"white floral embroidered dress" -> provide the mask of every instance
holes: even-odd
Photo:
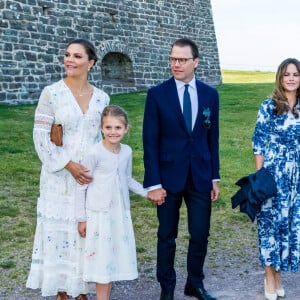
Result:
[[[77,222],[75,218],[75,200],[76,182],[72,176],[64,167],[70,160],[80,163],[83,157],[91,146],[102,139],[100,126],[101,114],[105,106],[109,104],[109,98],[107,94],[94,87],[93,95],[90,101],[88,110],[84,115],[69,89],[62,80],[49,86],[45,87],[41,94],[35,114],[33,137],[36,151],[42,163],[40,179],[40,194],[37,205],[37,224],[33,247],[31,268],[26,286],[33,289],[41,288],[42,296],[56,295],[57,291],[67,291],[69,295],[74,297],[87,292],[87,286],[82,279],[82,260],[83,242],[77,231]],[[50,140],[50,130],[53,122],[62,124],[64,130],[62,147],[55,146]]]

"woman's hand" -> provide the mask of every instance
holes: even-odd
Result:
[[[88,184],[92,181],[93,177],[89,174],[89,169],[78,163],[72,162],[74,161],[69,161],[67,165],[65,167],[72,175],[77,182],[82,185],[84,184]]]
[[[254,155],[254,160],[256,171],[260,170],[262,168],[264,160],[264,156],[257,154]]]

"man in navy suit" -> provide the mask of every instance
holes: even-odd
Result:
[[[161,286],[160,300],[174,300],[174,291],[176,283],[176,274],[174,268],[174,261],[180,209],[183,198],[187,207],[188,220],[189,242],[187,258],[187,270],[188,274],[184,294],[203,300],[217,299],[206,291],[203,284],[203,267],[207,250],[212,202],[217,200],[220,194],[219,185],[219,97],[216,90],[195,78],[195,71],[199,62],[198,46],[191,40],[185,38],[177,40],[171,47],[170,64],[173,77],[157,86],[150,88],[148,92],[145,107],[143,129],[144,163],[145,170],[144,187],[149,190],[148,198],[157,205],[157,213],[159,224],[158,230],[157,257],[157,278]]]

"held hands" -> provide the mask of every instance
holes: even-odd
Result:
[[[84,184],[88,184],[92,181],[93,177],[90,175],[89,174],[89,169],[78,163],[72,162],[74,161],[69,161],[67,165],[65,167],[72,175],[77,182],[78,183],[82,185]]]
[[[147,198],[155,204],[157,205],[161,205],[165,202],[165,198],[167,195],[166,190],[162,188],[160,188],[148,192],[147,194]]]
[[[78,222],[78,229],[79,235],[83,238],[87,237],[86,236],[86,222]]]

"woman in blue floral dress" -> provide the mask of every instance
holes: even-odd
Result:
[[[252,142],[257,171],[263,166],[269,170],[274,177],[277,185],[277,196],[267,200],[263,203],[260,211],[257,216],[260,258],[261,263],[265,270],[265,299],[274,300],[285,295],[280,279],[281,271],[288,271],[297,272],[300,261],[300,116],[300,63],[297,59],[288,58],[279,65],[276,76],[275,86],[272,97],[263,101],[259,110]]]

